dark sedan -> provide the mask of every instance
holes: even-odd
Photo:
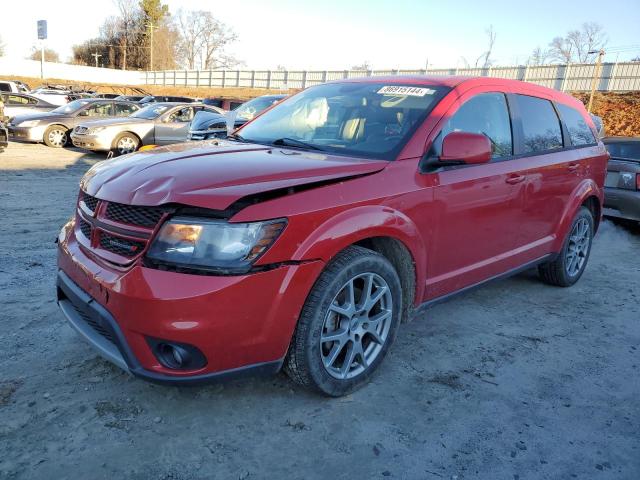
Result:
[[[602,140],[611,156],[608,164],[605,188],[604,215],[634,221],[640,221],[640,137],[607,137]]]
[[[61,148],[68,143],[71,130],[80,123],[90,120],[96,120],[114,117],[126,117],[140,109],[140,105],[132,102],[100,99],[79,99],[45,113],[15,116],[9,123],[9,134],[16,139],[31,142],[42,142],[51,147]]]

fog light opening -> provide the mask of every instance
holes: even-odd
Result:
[[[195,370],[204,367],[207,363],[206,359],[200,350],[193,345],[181,344],[159,339],[146,338],[154,354],[163,367],[175,370]]]

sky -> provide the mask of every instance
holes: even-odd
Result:
[[[562,35],[589,20],[602,24],[609,37],[608,47],[637,46],[634,50],[606,55],[605,61],[622,61],[640,55],[640,0],[584,0],[577,2],[538,0],[531,2],[497,0],[493,1],[445,0],[235,0],[231,2],[204,0],[165,0],[173,14],[178,10],[208,10],[236,32],[238,40],[227,50],[251,69],[277,68],[319,70],[346,69],[366,61],[375,69],[408,69],[430,67],[463,67],[465,58],[471,65],[486,48],[486,29],[492,24],[496,34],[493,63],[503,65],[523,64],[536,46],[545,47],[554,36]],[[12,9],[12,14],[0,13],[0,37],[5,45],[5,56],[23,59],[37,43],[36,20],[47,19],[49,36],[46,46],[57,51],[63,61],[71,57],[71,46],[97,35],[98,29],[106,17],[117,13],[113,0],[29,0],[28,8]]]

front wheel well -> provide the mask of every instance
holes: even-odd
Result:
[[[406,322],[410,320],[412,314],[416,291],[416,271],[413,258],[408,248],[400,241],[391,237],[372,237],[356,242],[355,245],[374,251],[382,255],[392,264],[399,276],[402,289],[402,299],[403,303],[402,322]]]
[[[112,148],[116,148],[116,144],[118,139],[123,135],[127,134],[137,138],[138,142],[138,147],[144,146],[141,137],[135,133],[130,131],[124,131],[119,133],[114,137],[112,144]]]
[[[594,220],[594,233],[597,232],[600,223],[601,217],[601,206],[598,197],[593,195],[585,199],[581,206],[588,208],[592,215]]]

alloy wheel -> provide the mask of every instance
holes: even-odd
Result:
[[[581,270],[586,260],[588,254],[591,234],[589,223],[585,218],[580,218],[575,224],[569,237],[565,266],[568,275],[573,276],[577,275]]]
[[[54,129],[49,132],[48,137],[49,143],[56,147],[63,147],[67,142],[67,136],[66,132],[60,129]]]
[[[343,380],[352,378],[361,374],[372,364],[379,355],[388,338],[392,320],[393,307],[391,291],[388,284],[381,276],[374,273],[365,273],[355,276],[345,283],[331,302],[324,320],[320,341],[322,361],[326,370],[332,377]]]
[[[137,144],[133,138],[126,136],[121,138],[118,142],[117,147],[118,153],[122,155],[134,152],[137,148]]]

